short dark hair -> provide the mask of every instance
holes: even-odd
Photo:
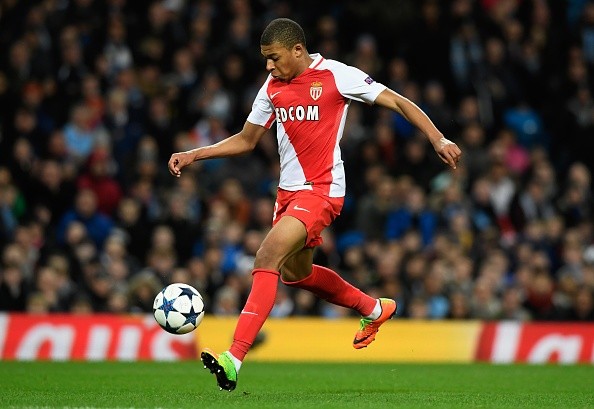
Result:
[[[270,45],[276,42],[289,49],[293,48],[296,44],[301,43],[306,49],[306,43],[305,34],[301,26],[296,22],[287,18],[279,18],[270,22],[263,32],[261,37],[260,44],[263,45]]]

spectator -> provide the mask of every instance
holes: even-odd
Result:
[[[55,78],[58,86],[61,101],[66,107],[70,107],[71,101],[77,101],[81,95],[81,81],[88,73],[88,69],[84,61],[83,55],[83,51],[80,44],[79,31],[73,26],[66,26],[60,34],[61,60],[58,66]],[[83,124],[78,122],[84,119],[75,118],[78,128]]]
[[[429,307],[426,299],[421,296],[414,296],[410,301],[407,307],[408,314],[408,318],[416,320],[425,320],[429,318]]]
[[[466,294],[461,292],[453,292],[449,298],[450,309],[447,318],[455,320],[463,320],[468,319],[472,317],[469,304],[468,299]]]
[[[136,120],[130,112],[129,101],[129,96],[124,88],[119,87],[111,90],[107,97],[107,107],[104,121],[105,127],[110,136],[110,143],[113,147],[113,155],[118,164],[119,177],[123,180],[129,180],[130,166],[133,162],[134,154],[136,148],[143,133],[143,129],[141,123]],[[128,75],[121,72],[120,76]]]
[[[127,38],[127,34],[125,25],[121,18],[117,17],[112,17],[108,23],[107,32],[107,40],[103,52],[107,61],[109,75],[114,77],[116,73],[123,69],[131,68],[133,63],[132,53],[126,42]]]
[[[287,317],[293,314],[295,307],[293,299],[289,295],[286,287],[280,286],[271,312],[269,317],[275,317],[280,318]]]
[[[473,227],[476,231],[481,232],[489,230],[498,229],[498,219],[490,197],[491,193],[490,188],[490,181],[486,178],[481,178],[476,180],[472,186],[471,197],[471,212],[470,216]]]
[[[471,313],[472,317],[485,320],[493,320],[500,314],[501,308],[501,304],[487,278],[480,278],[475,283],[471,300]]]
[[[394,198],[395,184],[394,179],[384,175],[377,183],[373,192],[367,195],[361,199],[357,213],[357,217],[356,226],[365,236],[369,240],[379,239],[384,237],[383,232],[388,216],[395,208]],[[399,232],[393,234],[392,237],[396,237]]]
[[[21,270],[17,265],[9,265],[3,267],[3,270],[0,283],[0,311],[8,311],[23,312],[26,308],[28,292],[28,284],[25,279]]]
[[[526,321],[531,320],[531,315],[522,305],[523,301],[521,291],[515,287],[509,287],[504,292],[502,298],[501,312],[497,318],[503,320]]]
[[[436,81],[432,81],[427,84],[424,89],[423,106],[424,111],[430,116],[438,128],[443,130],[444,134],[450,134],[452,130],[453,120],[454,115],[452,110],[446,100],[445,90],[442,84]]]
[[[121,200],[117,209],[116,222],[117,227],[123,230],[127,238],[127,247],[131,255],[140,261],[142,261],[150,242],[151,230],[151,226],[143,212],[140,203],[136,200],[126,197]]]
[[[236,289],[229,286],[222,287],[216,292],[214,304],[212,310],[217,315],[226,316],[230,316],[235,315],[239,313],[240,304],[239,294]]]
[[[532,281],[529,285],[526,296],[526,307],[535,320],[554,320],[560,314],[555,305],[553,297],[554,293],[554,284],[550,275],[545,271],[537,271],[534,276]]]
[[[107,303],[107,311],[110,313],[119,314],[123,314],[128,313],[130,308],[129,303],[128,297],[126,293],[121,291],[114,291],[110,296]]]
[[[535,180],[530,180],[525,190],[515,195],[510,204],[509,215],[510,213],[510,220],[516,231],[522,231],[528,222],[537,220],[544,221],[552,217],[555,212],[552,204],[546,196],[546,192],[543,186]]]
[[[401,239],[406,232],[412,229],[417,230],[421,232],[422,241],[424,246],[430,245],[433,240],[437,223],[436,215],[427,207],[425,195],[421,188],[415,186],[411,188],[408,194],[408,198],[405,204],[390,213],[384,225],[386,226],[386,237],[388,240]]]
[[[445,269],[442,262],[433,262],[429,271],[424,280],[424,292],[428,307],[428,318],[433,319],[442,319],[448,316],[450,308],[450,304],[445,292]]]
[[[104,148],[97,148],[92,152],[87,161],[86,166],[86,170],[82,172],[77,181],[77,186],[78,190],[89,189],[95,193],[97,200],[97,210],[101,213],[108,216],[112,216],[116,209],[122,196],[122,191],[120,186],[115,179],[111,177],[111,172],[110,168],[114,168],[108,153]]]
[[[39,215],[40,213],[47,212],[47,221],[50,225],[55,226],[61,217],[69,208],[71,203],[71,199],[74,195],[76,186],[67,179],[63,168],[55,159],[42,162],[33,182],[33,190],[35,193],[31,199],[31,206],[35,208],[35,213]],[[45,220],[45,215],[40,217]]]
[[[128,292],[130,311],[136,313],[147,313],[152,312],[152,308],[155,295],[163,288],[162,282],[150,271],[142,271],[131,279]]]
[[[40,314],[46,314],[50,312],[50,307],[44,295],[40,293],[35,292],[30,294],[27,298],[26,309],[25,311],[29,314],[37,315]]]
[[[594,288],[594,268],[591,260],[593,200],[591,179],[592,89],[592,3],[434,1],[410,2],[412,13],[399,16],[398,26],[413,28],[413,36],[392,36],[364,8],[336,0],[317,3],[317,16],[307,15],[307,4],[284,1],[266,8],[256,2],[110,2],[106,9],[98,1],[70,2],[64,10],[60,2],[20,2],[0,17],[0,43],[6,52],[0,60],[0,247],[1,252],[0,299],[4,309],[46,312],[52,310],[125,312],[147,310],[152,297],[127,298],[136,273],[149,267],[148,253],[168,254],[164,261],[151,260],[164,280],[190,280],[204,295],[209,312],[222,300],[243,302],[249,288],[254,254],[270,224],[279,169],[275,165],[276,138],[265,136],[251,157],[195,164],[190,173],[174,182],[162,167],[172,153],[223,139],[238,129],[267,73],[259,65],[259,55],[249,46],[268,20],[281,15],[308,16],[301,21],[312,35],[311,44],[327,58],[347,59],[371,72],[372,76],[421,105],[446,134],[463,148],[464,157],[456,172],[437,172],[434,161],[403,118],[357,104],[350,107],[341,147],[349,186],[343,210],[324,248],[314,256],[319,264],[340,267],[342,275],[374,294],[394,294],[405,316],[425,317],[435,316],[434,295],[448,304],[447,317],[458,319],[555,319],[590,320],[588,288]],[[345,312],[289,290],[283,304],[294,303],[293,315],[343,316]],[[45,293],[35,290],[37,274],[47,268],[57,274],[43,272]],[[62,291],[70,295],[56,306],[46,295]],[[348,32],[355,22],[373,28],[373,32]],[[108,162],[96,161],[97,151],[109,156]],[[352,55],[344,55],[350,43],[357,45]],[[424,204],[416,212],[409,209],[414,201]],[[152,240],[154,226],[159,226],[154,250]],[[550,17],[566,10],[568,19]],[[89,161],[102,164],[91,172]],[[234,311],[233,302],[220,311]]]
[[[466,20],[458,25],[455,31],[451,33],[449,58],[451,66],[451,70],[458,89],[463,93],[471,91],[478,74],[484,52],[484,47],[481,43],[477,27],[470,20]]]
[[[77,221],[82,223],[85,227],[89,236],[98,247],[102,247],[104,242],[114,225],[113,221],[108,217],[98,212],[97,205],[97,196],[91,189],[83,189],[78,192],[76,196],[74,208],[65,213],[60,222],[57,229],[57,238],[59,243],[65,243],[65,232],[71,222]]]
[[[590,322],[594,321],[594,297],[592,289],[588,287],[583,287],[578,289],[575,295],[575,300],[572,308],[569,312],[567,319],[571,321],[588,321]]]
[[[86,161],[94,149],[100,142],[98,133],[91,126],[91,113],[88,108],[83,105],[78,105],[73,108],[70,121],[64,128],[64,134],[67,150],[69,155],[76,164],[80,166]]]

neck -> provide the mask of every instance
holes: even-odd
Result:
[[[293,78],[297,77],[301,74],[312,64],[313,60],[309,54],[306,54],[305,59],[304,57],[294,77]]]
[[[306,56],[304,63],[305,65],[306,63],[306,68],[310,66],[313,61],[313,59],[310,55],[309,52]]]

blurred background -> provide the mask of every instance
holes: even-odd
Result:
[[[242,307],[250,287],[254,255],[270,226],[279,169],[273,130],[249,156],[195,163],[177,179],[168,174],[166,163],[171,153],[217,142],[240,130],[266,74],[258,38],[270,19],[289,16],[304,26],[310,50],[355,66],[420,105],[445,135],[463,149],[463,160],[454,172],[439,161],[428,143],[403,118],[381,108],[352,103],[342,144],[347,176],[347,197],[341,217],[324,234],[324,244],[316,251],[315,262],[338,270],[344,278],[371,294],[397,298],[400,316],[412,319],[485,319],[594,321],[594,258],[592,185],[594,120],[594,2],[585,0],[376,0],[362,1],[184,0],[141,1],[119,0],[0,0],[0,311],[107,313],[151,312],[154,294],[170,282],[186,282],[201,291],[210,314],[235,316]],[[344,317],[352,312],[320,302],[308,293],[280,286],[272,317],[301,316]]]

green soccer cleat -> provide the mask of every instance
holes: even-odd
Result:
[[[218,354],[207,348],[201,352],[201,359],[205,368],[209,369],[211,373],[216,376],[218,386],[222,390],[226,390],[230,392],[236,388],[237,380],[237,372],[234,364],[228,352],[225,352]]]
[[[356,334],[353,343],[353,347],[356,349],[366,348],[371,342],[373,342],[380,326],[385,322],[393,317],[396,312],[397,306],[396,302],[394,300],[386,298],[379,298],[380,304],[382,310],[380,315],[377,319],[373,320],[366,318],[361,318],[360,323],[360,328]]]

